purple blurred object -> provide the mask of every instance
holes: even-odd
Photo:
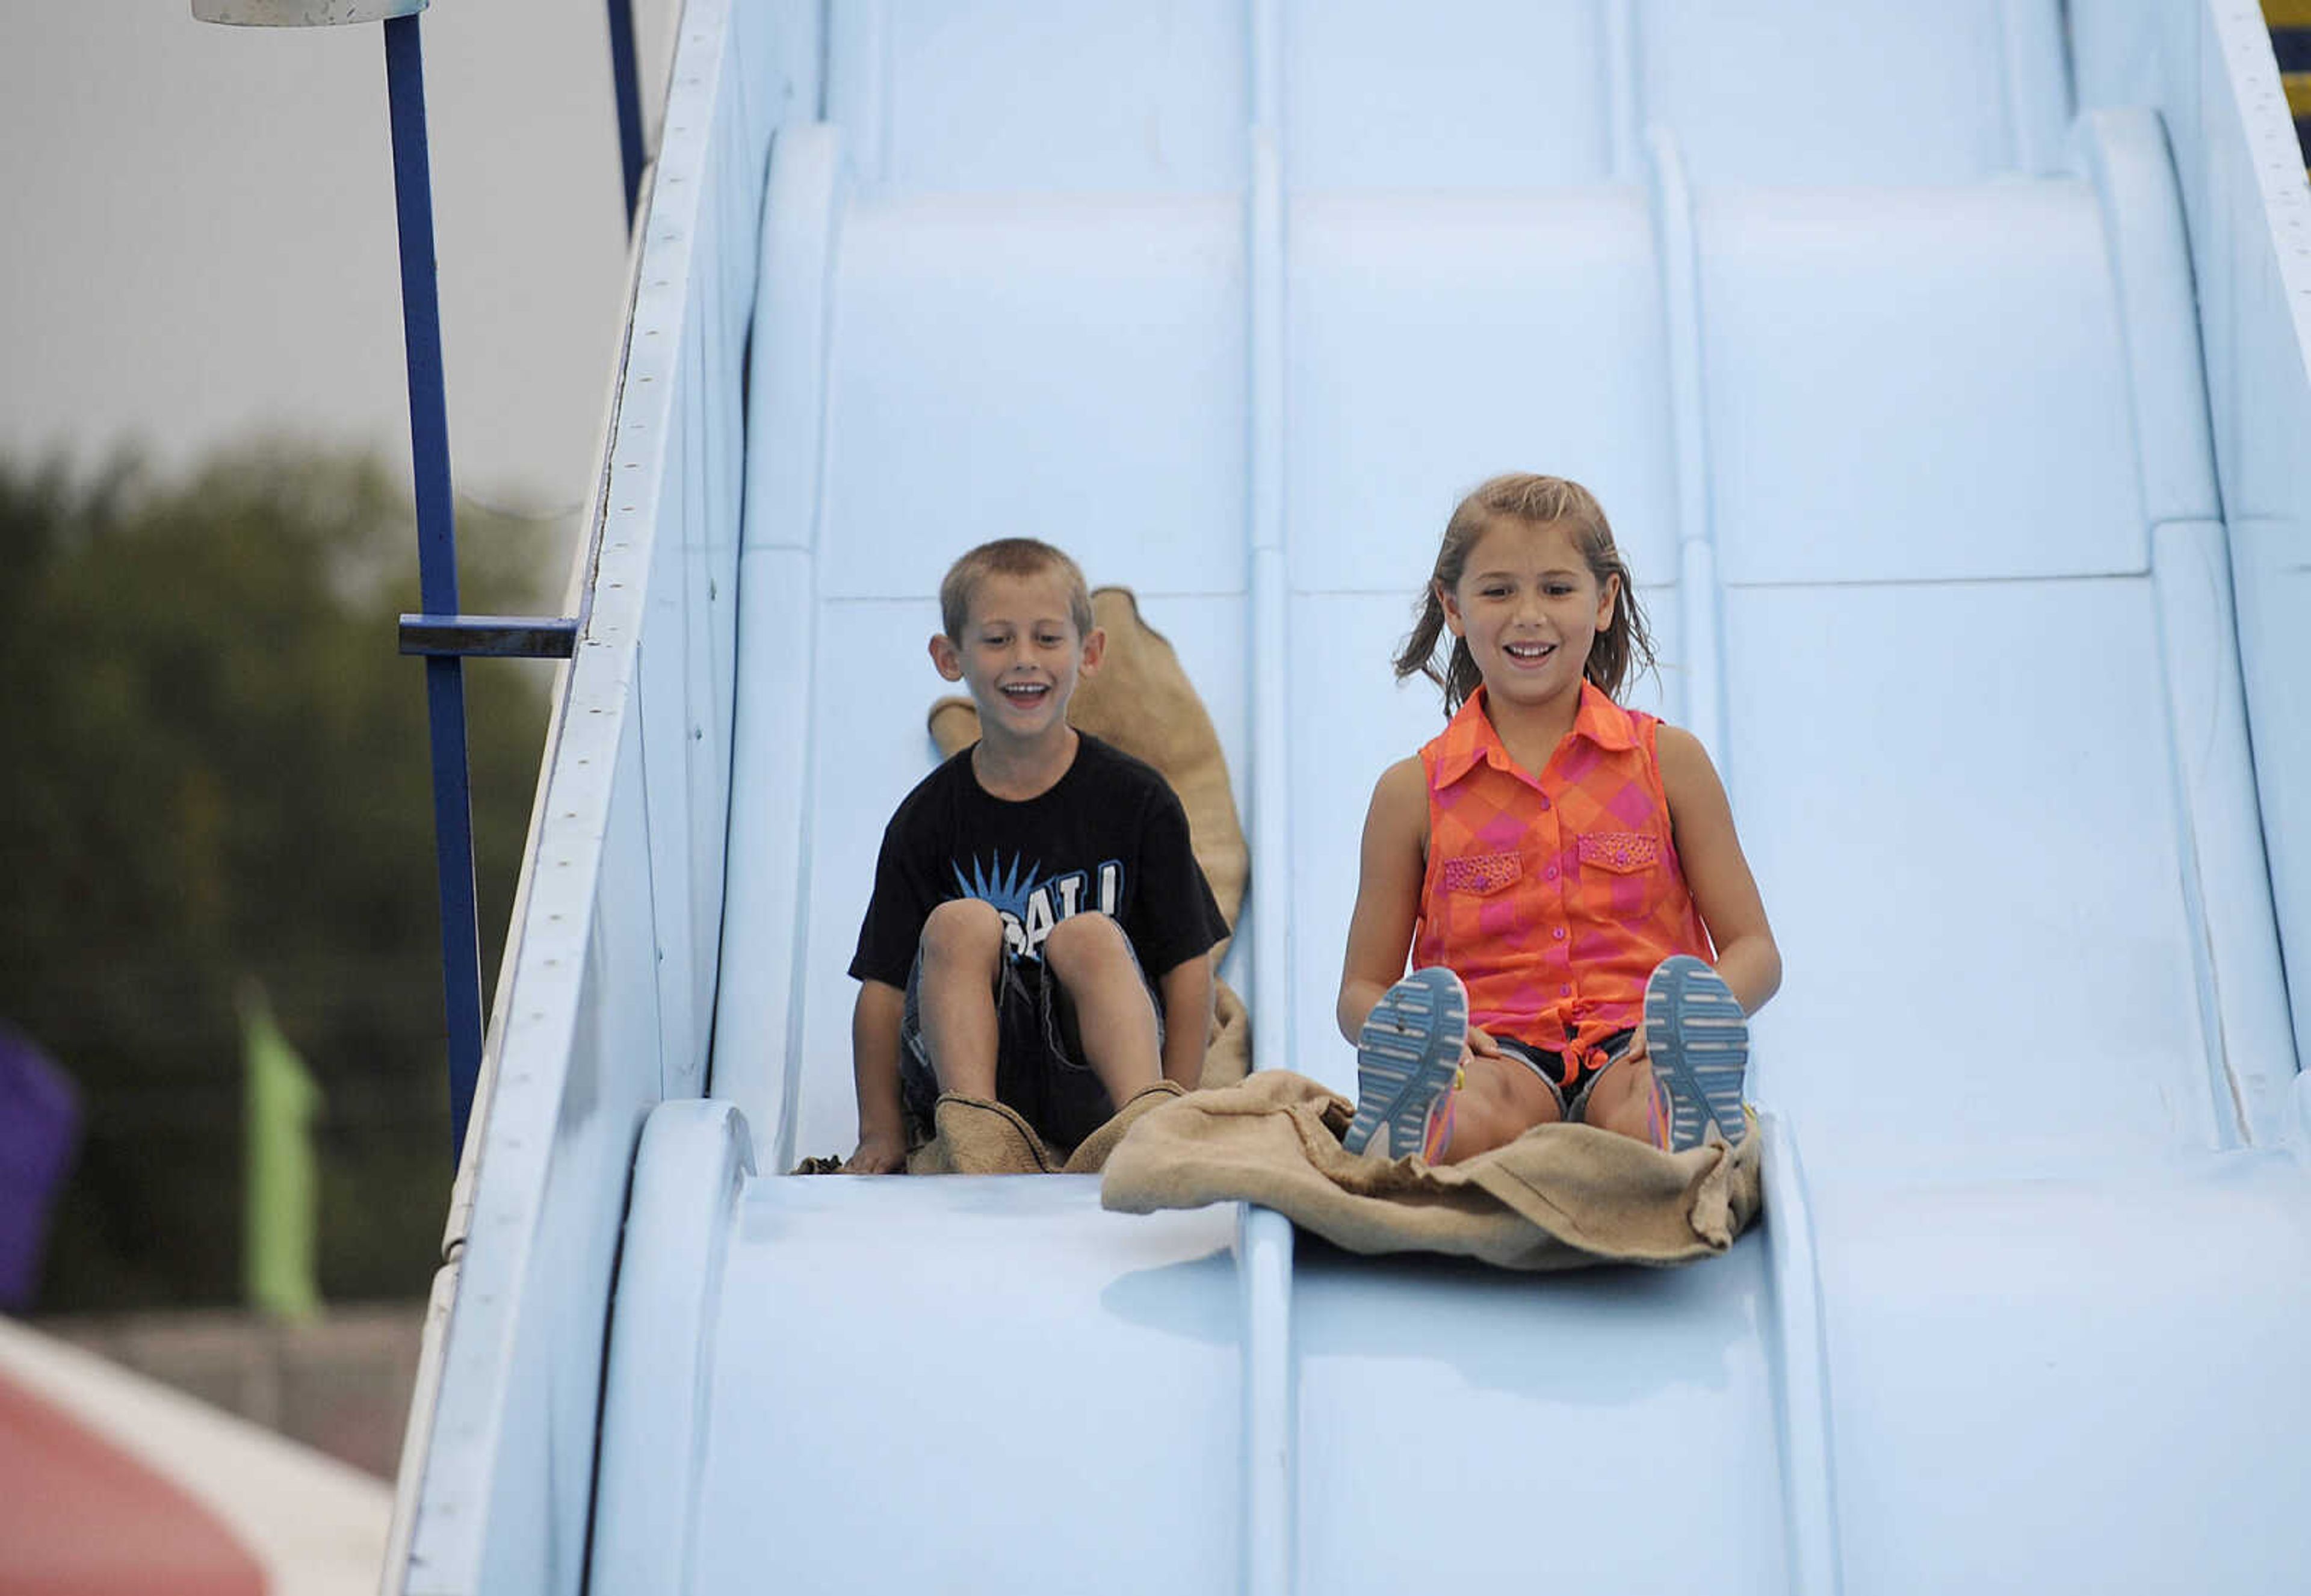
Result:
[[[68,1078],[24,1037],[0,1025],[0,1308],[21,1309],[29,1306],[38,1286],[49,1212],[75,1150],[81,1123],[77,1095]]]

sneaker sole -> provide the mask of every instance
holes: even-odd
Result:
[[[1647,982],[1644,1004],[1648,1045],[1656,1078],[1665,1085],[1670,1103],[1671,1151],[1684,1151],[1702,1145],[1712,1123],[1729,1145],[1737,1145],[1748,1132],[1742,1105],[1748,1053],[1748,1025],[1741,1007],[1723,981],[1702,959],[1676,955],[1662,963]]]
[[[1389,1131],[1385,1152],[1417,1150],[1423,1144],[1427,1112],[1439,1092],[1452,1085],[1465,1044],[1468,1009],[1465,986],[1449,970],[1429,967],[1397,981],[1374,1007],[1359,1033],[1357,1058],[1357,1108],[1342,1144],[1349,1153],[1363,1153],[1382,1126]]]

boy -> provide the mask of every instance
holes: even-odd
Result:
[[[850,974],[862,982],[852,1025],[860,1140],[845,1170],[864,1174],[903,1170],[910,1144],[929,1133],[941,1094],[998,1101],[1018,1112],[1048,1144],[1069,1148],[1160,1079],[1196,1086],[1210,1024],[1213,986],[1208,955],[1227,929],[1191,848],[1180,801],[1155,770],[1068,725],[1067,708],[1079,679],[1095,670],[1104,646],[1080,569],[1061,551],[1033,539],[1010,537],[978,546],[954,563],[940,588],[942,632],[929,639],[930,658],[944,679],[964,684],[981,715],[981,740],[934,770],[902,803],[886,829]]]

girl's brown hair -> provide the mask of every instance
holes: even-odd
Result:
[[[1482,679],[1465,641],[1456,637],[1441,669],[1435,658],[1446,621],[1438,589],[1457,588],[1472,546],[1496,519],[1506,518],[1538,525],[1562,523],[1600,589],[1618,576],[1618,592],[1611,621],[1596,635],[1584,665],[1584,676],[1612,698],[1634,672],[1654,667],[1653,645],[1627,566],[1620,555],[1600,504],[1585,488],[1567,479],[1531,474],[1507,474],[1487,480],[1462,500],[1448,522],[1431,578],[1416,609],[1417,624],[1393,663],[1398,679],[1422,674],[1443,688],[1445,715],[1452,716],[1479,685]]]

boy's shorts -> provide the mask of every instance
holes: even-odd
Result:
[[[1634,1042],[1635,1030],[1625,1030],[1607,1036],[1598,1049],[1605,1055],[1605,1063],[1593,1069],[1583,1069],[1568,1081],[1565,1055],[1538,1048],[1512,1036],[1496,1035],[1495,1039],[1504,1053],[1530,1068],[1554,1097],[1563,1123],[1584,1123],[1588,1096],[1605,1068],[1626,1054]]]
[[[1104,1086],[1086,1061],[1073,1001],[1042,960],[1027,961],[1001,958],[994,994],[998,1022],[997,1099],[1020,1113],[1046,1142],[1056,1147],[1072,1148],[1113,1115],[1115,1108]],[[906,983],[901,1033],[902,1101],[910,1147],[929,1139],[939,1087],[921,1027],[920,992],[922,962],[919,949]],[[1156,1016],[1158,1051],[1164,1040],[1161,997],[1141,972]]]

